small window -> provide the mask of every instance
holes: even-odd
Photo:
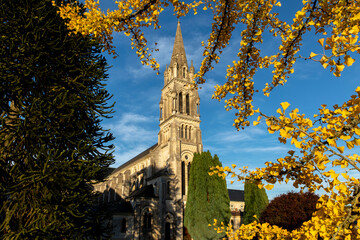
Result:
[[[190,107],[189,98],[189,94],[187,94],[186,97],[186,112],[189,116],[190,112]]]
[[[115,190],[112,188],[110,188],[109,193],[109,201],[111,201],[115,200],[115,195],[116,197]]]
[[[178,96],[179,96],[179,112],[182,113],[183,111],[183,104],[182,93],[180,92]]]
[[[126,218],[123,218],[121,228],[121,233],[126,233]]]
[[[182,161],[181,166],[181,183],[182,195],[185,195],[185,163],[186,162]]]
[[[189,186],[190,179],[190,175],[191,163],[188,163],[187,168],[188,166],[188,184]]]
[[[151,228],[152,220],[152,216],[150,212],[147,211],[144,213],[143,224],[145,230],[150,230]]]
[[[170,181],[167,181],[167,197],[170,197],[171,190],[170,187]]]

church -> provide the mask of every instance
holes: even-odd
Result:
[[[184,211],[186,203],[189,177],[194,152],[202,152],[203,148],[200,126],[200,99],[197,89],[190,87],[195,73],[193,62],[188,66],[181,30],[180,22],[178,22],[171,60],[164,73],[164,85],[161,91],[159,125],[158,142],[117,168],[110,170],[105,182],[94,185],[94,190],[102,194],[98,202],[110,205],[112,216],[111,222],[112,228],[112,239],[155,239],[176,240],[184,239],[188,234],[183,224]],[[231,223],[235,226],[240,225],[240,216],[244,208],[244,192],[239,190],[229,190],[232,214]]]

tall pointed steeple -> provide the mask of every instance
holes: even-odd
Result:
[[[170,65],[172,67],[173,67],[175,62],[176,64],[177,62],[178,66],[184,66],[188,67],[185,50],[182,36],[180,24],[180,22],[178,19],[176,34],[173,49]]]

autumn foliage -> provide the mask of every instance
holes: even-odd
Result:
[[[310,220],[313,213],[316,209],[316,204],[319,197],[315,194],[310,192],[302,193],[289,192],[289,193],[281,195],[273,199],[261,214],[260,222],[265,223],[265,222],[291,231],[298,228],[306,221]]]
[[[359,151],[360,139],[360,86],[349,93],[348,99],[332,107],[324,105],[318,106],[318,113],[313,116],[307,116],[286,102],[281,103],[281,107],[274,113],[264,112],[261,105],[257,108],[253,107],[254,93],[262,91],[265,96],[269,96],[274,88],[285,84],[290,78],[298,61],[308,60],[318,64],[319,68],[332,73],[339,78],[344,68],[352,65],[360,52],[359,32],[360,20],[360,2],[353,0],[303,0],[302,5],[288,21],[281,20],[279,12],[282,3],[277,0],[220,0],[216,1],[202,0],[186,3],[175,0],[139,0],[119,1],[117,10],[106,13],[102,12],[97,2],[89,0],[84,2],[87,10],[83,15],[71,4],[61,6],[60,13],[62,17],[69,18],[68,27],[83,34],[89,34],[99,38],[106,46],[105,50],[112,50],[112,31],[122,32],[131,37],[132,43],[143,64],[149,64],[155,69],[159,69],[156,61],[151,58],[151,53],[141,27],[159,28],[158,16],[166,7],[173,6],[174,12],[178,17],[186,15],[192,10],[195,14],[200,9],[211,11],[213,16],[212,31],[207,41],[203,42],[204,50],[203,54],[204,58],[194,80],[195,84],[205,83],[205,74],[219,62],[223,50],[227,47],[235,29],[242,29],[240,47],[227,71],[225,84],[216,86],[213,98],[224,101],[226,110],[236,110],[234,124],[238,130],[264,121],[270,134],[277,134],[280,143],[290,143],[296,150],[289,151],[284,157],[267,162],[264,167],[250,170],[245,167],[217,167],[213,172],[225,177],[229,174],[241,182],[250,179],[258,183],[258,186],[271,190],[276,182],[291,182],[295,188],[307,189],[311,191],[321,190],[325,192],[318,201],[317,209],[312,218],[296,230],[288,231],[266,223],[262,224],[254,222],[235,230],[225,226],[215,226],[218,231],[225,231],[229,239],[251,239],[255,236],[268,239],[359,239],[360,233],[359,209],[360,195],[360,182],[357,176],[360,171],[360,156],[355,153]],[[255,73],[264,68],[270,68],[273,76],[263,89],[256,89],[254,83]],[[276,51],[268,55],[262,53],[265,34],[279,44]],[[312,48],[303,49],[303,38],[310,35],[313,40]]]

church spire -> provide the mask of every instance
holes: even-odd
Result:
[[[180,24],[180,21],[178,20],[176,33],[173,50],[171,60],[170,66],[173,67],[175,62],[179,66],[184,66],[188,67],[185,50],[182,36]]]

